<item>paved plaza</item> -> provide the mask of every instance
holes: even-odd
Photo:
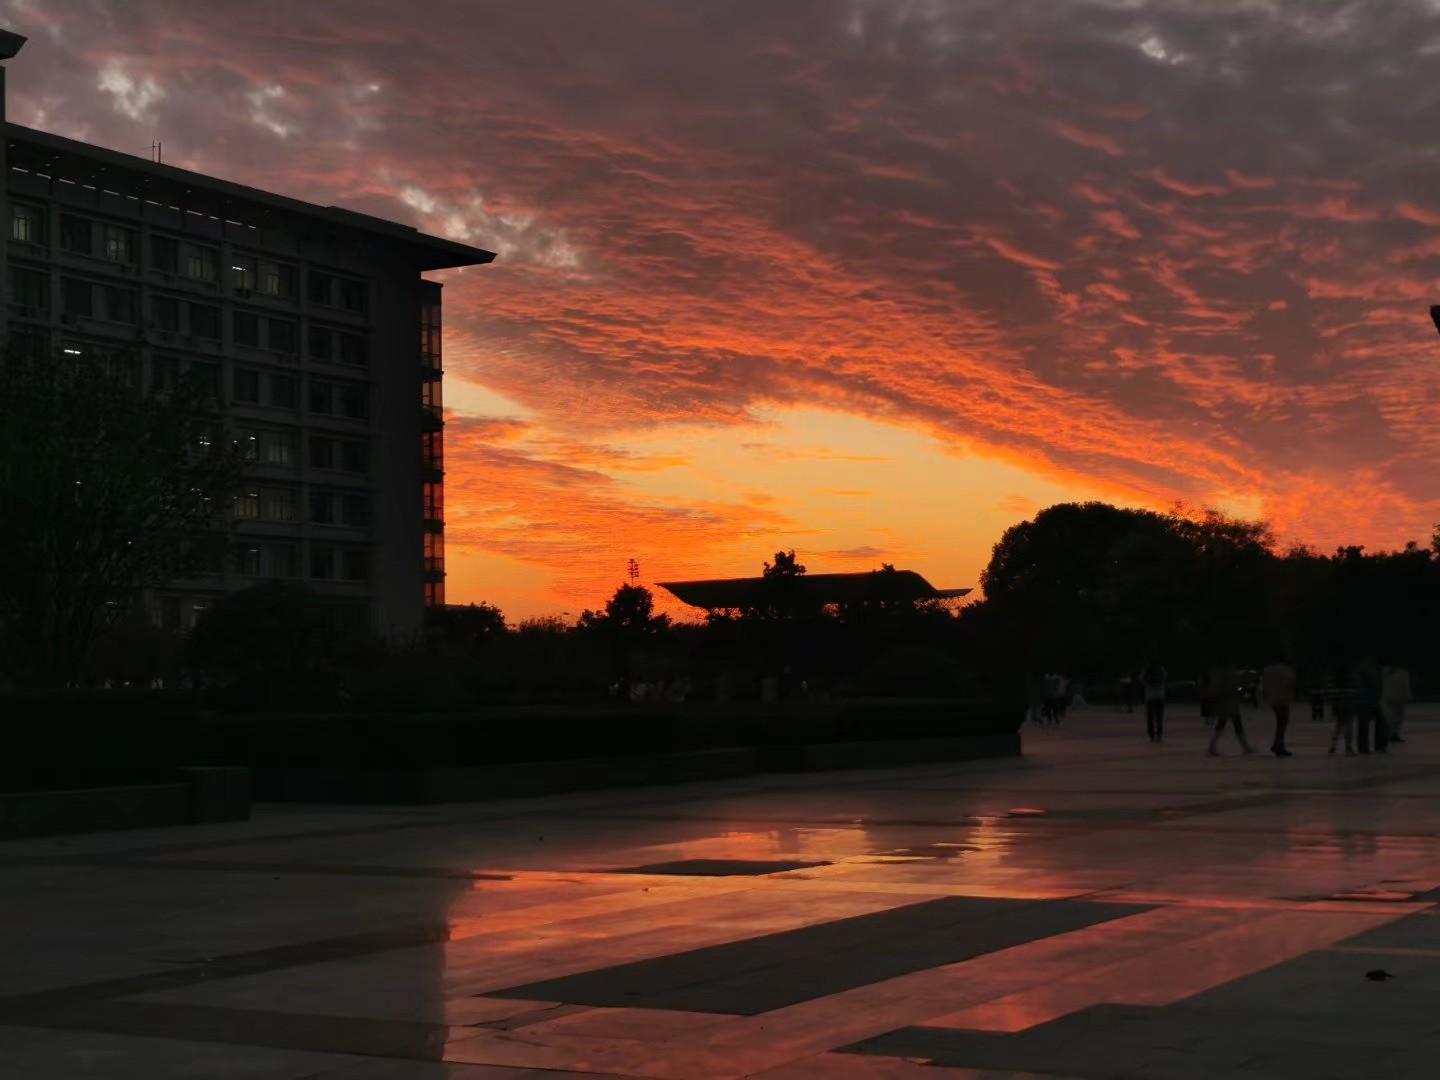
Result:
[[[481,804],[393,808],[259,806],[252,822],[0,843],[0,1076],[401,1080],[575,1077],[955,1080],[982,1077],[1430,1077],[1440,1070],[1440,707],[1416,708],[1405,743],[1366,758],[1327,757],[1328,728],[1301,715],[1291,726],[1295,758],[1204,756],[1207,734],[1193,708],[1173,709],[1165,746],[1147,743],[1141,714],[1078,710],[1057,730],[1026,730],[1024,759],[727,781]],[[1252,713],[1252,740],[1266,746],[1269,723]]]

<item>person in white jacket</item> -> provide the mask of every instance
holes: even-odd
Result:
[[[1412,698],[1410,674],[1407,668],[1399,665],[1385,665],[1382,674],[1382,705],[1389,730],[1390,741],[1403,742],[1401,728],[1405,719],[1406,705]]]

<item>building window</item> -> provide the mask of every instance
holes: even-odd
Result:
[[[260,373],[256,371],[237,367],[234,372],[233,383],[233,394],[235,402],[251,404],[258,404],[260,400]]]
[[[293,321],[278,319],[269,319],[267,328],[268,334],[268,343],[271,350],[284,353],[295,353],[297,349],[297,330],[296,325]]]
[[[180,301],[174,297],[154,296],[151,301],[152,307],[152,319],[157,329],[170,332],[178,332],[180,328]]]
[[[151,260],[154,269],[161,272],[170,273],[177,273],[179,269],[179,242],[173,238],[161,236],[151,236]]]
[[[231,268],[232,284],[235,289],[248,292],[255,288],[255,271],[254,260],[248,257],[237,257],[233,260]]]
[[[365,527],[370,524],[370,507],[369,496],[362,494],[346,494],[341,497],[341,516],[344,523],[351,526]]]
[[[308,276],[308,282],[307,297],[311,303],[330,305],[335,280],[332,276],[327,274],[311,271]]]
[[[347,581],[363,582],[369,579],[369,551],[362,549],[347,549],[342,552],[342,560],[341,577]]]
[[[271,373],[269,377],[270,403],[274,407],[293,408],[297,405],[297,382],[294,376]]]
[[[134,324],[137,320],[136,315],[137,300],[135,291],[122,287],[109,285],[101,287],[106,307],[105,316],[112,321]]]
[[[269,575],[273,577],[297,577],[299,572],[299,563],[297,546],[293,543],[273,543],[265,545],[265,559]]]
[[[339,335],[340,351],[340,359],[343,363],[355,365],[365,365],[368,360],[366,338],[362,335],[343,333]]]
[[[353,419],[364,419],[368,417],[368,387],[363,384],[355,383],[344,383],[339,386],[339,410],[341,415]]]
[[[73,317],[78,316],[91,316],[93,311],[93,285],[89,282],[66,278],[62,280],[62,310],[64,315]]]
[[[9,269],[10,278],[9,292],[11,302],[24,308],[49,309],[49,276],[43,272],[12,265]]]
[[[237,495],[235,501],[235,518],[250,520],[258,519],[260,510],[260,499],[258,490],[250,490]]]
[[[290,433],[271,432],[266,434],[264,440],[264,460],[266,464],[275,465],[291,465],[294,458],[294,436]]]
[[[62,250],[87,255],[92,254],[93,233],[91,220],[68,214],[62,214],[60,221],[60,237]]]
[[[309,384],[309,393],[308,408],[309,412],[323,415],[327,415],[333,412],[334,400],[334,386],[330,383],[312,379]]]
[[[346,310],[358,313],[366,313],[368,306],[368,292],[364,282],[349,280],[343,280],[341,284],[341,303]]]
[[[211,248],[191,247],[188,252],[186,263],[186,275],[200,281],[212,282],[216,280],[217,259],[216,252]]]
[[[313,544],[310,546],[309,575],[313,579],[326,580],[334,578],[335,549],[332,545]]]
[[[308,330],[307,338],[309,355],[315,359],[327,361],[331,359],[332,349],[332,332],[328,327],[311,325]]]
[[[44,242],[44,214],[40,208],[19,203],[12,203],[11,212],[11,239],[19,242],[39,244]]]
[[[294,295],[294,287],[295,271],[293,267],[264,261],[261,265],[261,278],[260,283],[261,291],[266,295],[283,299],[291,299]]]
[[[343,442],[341,446],[341,468],[347,472],[362,474],[368,473],[369,449],[367,444],[356,442]]]
[[[179,596],[161,596],[159,600],[157,610],[159,628],[173,632],[177,632],[181,629],[180,618],[181,607]]]
[[[319,436],[311,436],[309,440],[309,453],[310,467],[318,469],[334,469],[334,440]]]
[[[244,459],[251,462],[257,461],[259,456],[259,437],[257,433],[251,431],[241,433],[234,441],[234,447],[239,450]]]
[[[258,347],[260,343],[259,338],[259,319],[257,315],[251,312],[237,311],[233,314],[233,339],[236,344],[245,346]]]
[[[260,547],[242,545],[235,548],[235,569],[237,574],[241,576],[260,576]]]
[[[119,225],[103,225],[104,254],[108,260],[131,264],[134,260],[134,233],[129,229]]]
[[[220,309],[215,306],[191,302],[189,306],[190,324],[190,333],[194,336],[218,341],[221,336],[221,324]]]
[[[268,520],[288,522],[296,520],[296,504],[294,491],[288,488],[269,488],[263,492],[263,516]]]
[[[156,356],[152,358],[150,384],[152,392],[161,393],[173,391],[178,383],[179,373],[179,361],[173,357]]]
[[[219,364],[211,362],[190,361],[187,368],[187,379],[214,398],[219,399],[221,391],[221,370]]]
[[[309,499],[310,507],[310,522],[317,524],[335,524],[334,497],[330,492],[311,492]]]

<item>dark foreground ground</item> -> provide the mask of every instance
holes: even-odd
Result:
[[[1204,756],[1205,730],[1191,708],[1175,711],[1164,747],[1147,744],[1140,716],[1080,710],[1060,730],[1026,731],[1025,759],[705,783],[485,804],[376,809],[260,806],[251,822],[0,843],[0,1075],[14,1077],[517,1078],[551,1076],[845,1078],[1433,1076],[1440,1054],[1440,708],[1414,709],[1407,741],[1386,757],[1326,757],[1326,732],[1303,715],[1291,727],[1296,758]],[[1256,744],[1268,743],[1268,725],[1252,714]]]

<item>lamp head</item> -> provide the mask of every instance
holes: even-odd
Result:
[[[16,56],[27,40],[27,37],[5,30],[0,30],[0,60],[8,60]]]

